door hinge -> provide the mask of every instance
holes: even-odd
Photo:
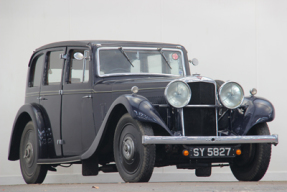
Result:
[[[63,94],[63,90],[59,90],[59,94],[62,95]]]
[[[63,140],[57,140],[57,144],[60,145],[66,144],[65,143],[65,141]]]

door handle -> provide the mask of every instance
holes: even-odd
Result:
[[[82,97],[83,99],[88,98],[92,98],[92,95],[87,95]]]
[[[41,97],[37,97],[38,100],[47,100],[47,98]]]

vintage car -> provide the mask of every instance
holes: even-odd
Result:
[[[250,96],[244,96],[243,88],[237,82],[215,80],[196,74],[190,74],[190,63],[197,64],[196,60],[189,61],[186,50],[182,45],[161,43],[117,41],[93,41],[71,41],[51,43],[35,50],[29,62],[26,89],[25,103],[19,110],[16,116],[11,135],[8,159],[14,161],[20,159],[21,172],[26,184],[43,183],[48,170],[55,171],[57,166],[68,166],[74,164],[82,164],[82,176],[97,175],[99,171],[108,172],[118,172],[125,182],[148,182],[155,167],[174,165],[179,169],[194,169],[197,176],[206,177],[211,175],[211,168],[217,166],[230,166],[232,172],[239,181],[258,181],[264,176],[269,166],[272,144],[278,145],[278,135],[270,135],[267,123],[273,120],[275,115],[274,107],[268,100],[254,96],[257,89],[252,89]]]

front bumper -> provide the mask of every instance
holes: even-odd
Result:
[[[270,135],[248,136],[197,136],[199,137],[193,136],[145,136],[147,135],[142,136],[142,144],[237,144],[258,143],[270,143],[275,145],[275,147],[278,143],[278,135],[274,134],[275,135]]]

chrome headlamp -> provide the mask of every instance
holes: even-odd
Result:
[[[242,103],[244,99],[244,93],[243,89],[238,83],[232,82],[226,82],[220,87],[219,92],[219,97],[220,101],[225,107],[230,109],[234,109],[240,106]]]
[[[185,82],[178,80],[177,80],[169,83],[166,88],[164,94],[165,92],[165,97],[169,104],[176,108],[181,108],[187,105],[189,102],[192,94],[189,86]]]

